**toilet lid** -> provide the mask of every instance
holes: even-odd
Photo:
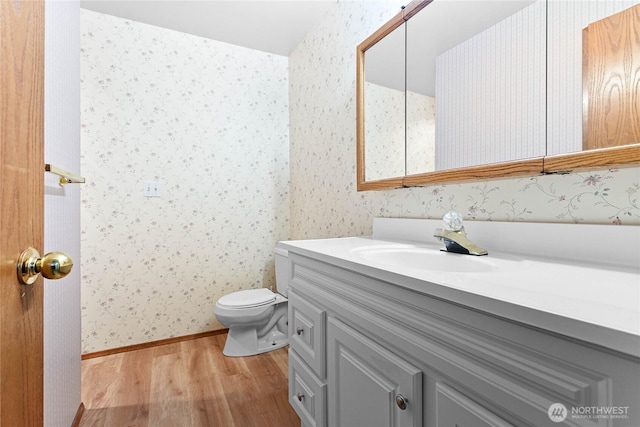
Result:
[[[221,306],[233,308],[244,308],[260,306],[273,302],[276,297],[275,293],[266,288],[262,288],[258,289],[254,289],[237,291],[222,297],[218,300],[218,304]]]

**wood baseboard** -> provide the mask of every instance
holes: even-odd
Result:
[[[228,329],[223,329],[188,335],[179,337],[175,337],[161,340],[144,343],[121,347],[95,352],[83,354],[80,358],[83,360],[115,354],[132,351],[179,342],[228,333]]]
[[[80,423],[81,420],[85,410],[85,407],[83,402],[81,402],[78,409],[75,417],[71,426],[72,427],[79,427]]]

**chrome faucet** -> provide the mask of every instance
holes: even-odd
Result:
[[[444,242],[446,248],[440,249],[444,251],[464,254],[477,255],[487,255],[488,251],[482,248],[469,240],[466,235],[462,221],[462,217],[458,212],[450,211],[443,216],[443,221],[445,224],[445,228],[437,228],[434,233],[434,236],[439,240]]]

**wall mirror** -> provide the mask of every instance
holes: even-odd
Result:
[[[498,1],[422,0],[413,2],[357,47],[357,113],[358,191],[567,171],[583,168],[619,166],[640,163],[640,97],[637,92],[640,84],[640,59],[630,65],[628,58],[640,58],[639,45],[628,36],[640,30],[640,1],[546,1],[536,0]],[[603,76],[600,71],[616,61],[621,63]]]

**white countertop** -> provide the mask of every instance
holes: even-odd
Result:
[[[479,257],[441,252],[439,243],[395,241],[362,237],[341,238],[279,242],[280,246],[294,253],[315,258],[325,262],[426,294],[529,325],[632,355],[640,358],[640,273],[636,267],[604,265],[568,260],[556,261],[540,257],[501,253],[493,250],[487,256]],[[460,271],[437,271],[418,266],[414,268],[364,258],[361,253],[377,249],[410,248],[414,247],[434,250],[434,257],[443,256],[450,265],[453,256],[460,267]],[[485,263],[488,271],[464,271],[469,263]]]

